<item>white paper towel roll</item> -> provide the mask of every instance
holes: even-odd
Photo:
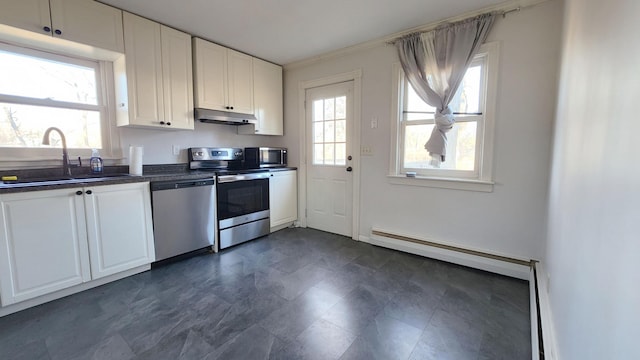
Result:
[[[129,149],[129,173],[132,175],[143,175],[143,146],[135,146],[131,145]]]

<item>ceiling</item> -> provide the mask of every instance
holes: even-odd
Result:
[[[135,0],[99,0],[99,1],[148,18],[194,35],[281,65],[309,58],[423,25],[500,3],[504,0],[296,0]]]

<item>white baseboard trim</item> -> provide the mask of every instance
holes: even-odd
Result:
[[[411,242],[380,236],[373,234],[369,237],[360,234],[359,240],[371,244],[427,257],[452,263],[495,273],[528,281],[530,278],[530,266],[526,266],[470,254],[434,247],[428,245]],[[409,236],[415,238],[415,236],[400,234],[398,235]],[[530,260],[522,259],[518,259],[524,262]]]
[[[542,339],[544,355],[544,360],[558,360],[559,358],[553,323],[553,319],[548,290],[548,274],[543,264],[538,262],[534,265],[536,273],[538,293],[540,327],[542,331]]]
[[[149,265],[144,265],[135,268],[102,278],[84,283],[52,293],[27,300],[0,308],[0,317],[8,315],[25,309],[39,305],[77,293],[83,291],[93,288],[143,272],[148,270],[152,267]]]

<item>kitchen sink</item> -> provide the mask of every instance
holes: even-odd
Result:
[[[129,177],[129,174],[97,174],[93,175],[62,176],[30,178],[24,178],[17,180],[9,180],[0,182],[0,184],[7,185],[18,185],[22,187],[52,185],[97,182],[120,177]]]

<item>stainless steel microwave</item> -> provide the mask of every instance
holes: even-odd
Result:
[[[250,147],[244,149],[244,157],[245,167],[252,168],[287,167],[287,148],[259,147]]]

